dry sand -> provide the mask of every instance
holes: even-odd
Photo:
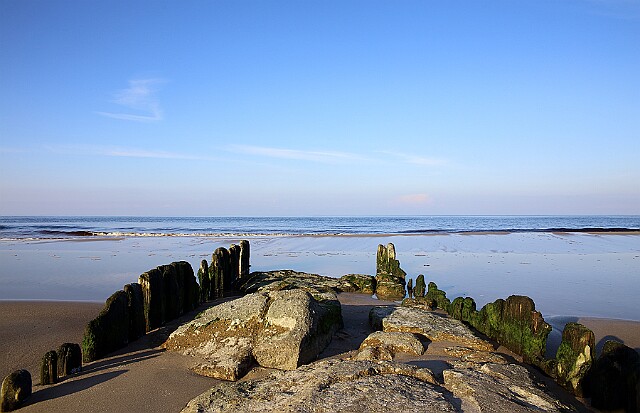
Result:
[[[194,317],[197,312],[192,312],[102,360],[85,365],[83,371],[53,386],[34,386],[34,393],[21,412],[110,412],[139,411],[178,412],[190,400],[216,384],[217,380],[196,375],[188,369],[195,362],[191,358],[162,350],[161,344],[178,325]],[[3,374],[17,368],[28,368],[35,384],[39,382],[38,362],[45,351],[55,348],[64,341],[79,342],[86,323],[97,314],[102,305],[94,303],[26,302],[0,302],[0,335],[4,357],[1,367]],[[338,333],[319,358],[332,357],[356,350],[371,330],[368,323],[369,309],[375,305],[390,304],[364,295],[343,293],[338,295],[343,307],[345,328]],[[607,335],[618,337],[631,347],[640,348],[640,323],[609,320],[589,319],[580,320],[595,330],[597,342]],[[448,360],[441,343],[430,343],[424,356],[400,359],[405,362],[431,368],[435,374],[440,374]],[[247,377],[258,377],[266,373],[266,369],[256,368]],[[551,321],[557,326],[574,319],[556,317]],[[564,399],[577,403],[573,398],[550,384]],[[586,410],[579,403],[578,410]]]

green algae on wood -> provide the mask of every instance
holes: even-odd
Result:
[[[584,397],[588,395],[588,388],[584,385],[594,360],[595,338],[594,333],[582,324],[572,322],[565,325],[562,335],[562,340],[557,352],[555,359],[555,376],[558,383],[572,392],[579,397]]]

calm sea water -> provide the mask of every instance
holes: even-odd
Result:
[[[468,232],[549,232],[613,231],[640,230],[640,216],[381,216],[359,217],[85,217],[28,216],[24,217],[0,217],[0,239],[52,239],[103,236],[200,236],[204,237],[266,235],[271,236],[286,235],[393,234],[459,233]]]

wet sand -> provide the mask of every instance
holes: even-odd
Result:
[[[85,365],[83,372],[71,376],[53,386],[34,386],[34,394],[20,411],[29,412],[76,412],[92,411],[111,412],[134,411],[180,411],[188,401],[216,384],[217,380],[196,375],[188,369],[195,362],[192,358],[166,351],[160,346],[171,332],[179,325],[195,316],[201,308],[138,340],[121,350],[102,360]],[[17,368],[28,368],[36,385],[39,381],[38,362],[45,351],[55,348],[63,341],[79,342],[86,323],[97,314],[102,305],[94,303],[18,302],[0,302],[0,325],[2,349],[12,349],[2,361],[2,372]],[[333,357],[354,351],[371,331],[368,321],[369,309],[375,305],[392,304],[359,294],[344,293],[339,295],[343,310],[345,328],[337,333],[319,358]],[[633,348],[640,349],[640,323],[616,320],[588,319],[579,320],[595,330],[596,342],[614,335]],[[424,356],[398,359],[404,362],[428,367],[439,375],[449,359],[442,351],[442,344],[431,343]],[[551,321],[556,327],[576,319],[555,317]],[[246,377],[259,377],[267,373],[267,369],[257,368]],[[565,400],[574,400],[561,390],[556,389]],[[512,357],[506,349],[500,349]]]

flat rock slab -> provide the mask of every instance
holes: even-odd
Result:
[[[454,368],[443,372],[444,386],[462,401],[462,411],[481,412],[508,412],[512,413],[529,412],[563,412],[574,411],[569,407],[563,404],[553,396],[548,394],[532,380],[528,371],[524,367],[514,364],[503,364],[489,363],[479,364],[464,362],[454,362]]]
[[[379,306],[372,308],[370,315],[370,322],[373,329],[388,332],[405,332],[419,334],[432,341],[448,341],[477,350],[492,351],[493,347],[490,343],[475,336],[471,330],[460,321],[418,308],[410,307]]]
[[[234,383],[222,383],[192,400],[182,412],[186,413],[205,412],[357,412],[361,411],[374,412],[400,411],[423,412],[455,412],[456,410],[448,400],[444,389],[436,385],[431,372],[427,369],[388,362],[354,361],[333,359],[316,362],[293,371],[275,372],[260,380],[251,380]]]

